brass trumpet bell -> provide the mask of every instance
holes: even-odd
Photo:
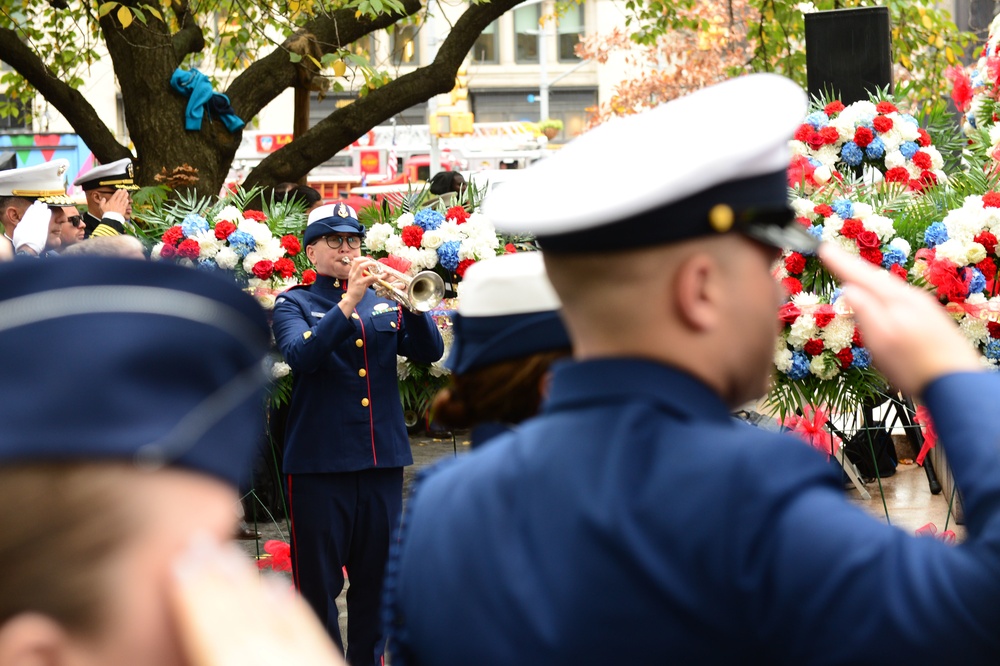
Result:
[[[412,311],[421,313],[430,311],[440,303],[444,296],[445,291],[444,282],[440,275],[432,271],[422,271],[411,277],[384,264],[376,263],[377,269],[371,271],[375,274],[381,276],[374,285],[377,295],[396,301]],[[390,278],[395,284],[388,279],[383,278]]]

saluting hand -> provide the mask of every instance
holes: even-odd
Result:
[[[843,297],[852,308],[866,346],[871,350],[877,366],[896,387],[906,393],[917,395],[934,379],[945,374],[984,369],[977,353],[941,305],[928,292],[911,286],[897,277],[845,252],[829,243],[823,243],[818,251],[823,263],[844,285]]]
[[[124,218],[127,209],[129,205],[129,194],[127,190],[122,189],[118,189],[109,197],[104,197],[98,198],[102,216],[109,212],[116,213]]]

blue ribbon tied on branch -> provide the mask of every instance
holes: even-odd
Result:
[[[224,94],[215,92],[210,81],[206,76],[196,69],[185,70],[181,68],[177,68],[171,77],[170,83],[172,88],[189,99],[185,114],[185,129],[189,131],[197,131],[201,129],[206,107],[211,113],[219,118],[230,133],[235,132],[242,129],[245,125],[244,121],[236,115],[228,97]]]

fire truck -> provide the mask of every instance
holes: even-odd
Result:
[[[312,170],[308,176],[308,184],[320,192],[325,201],[351,193],[351,187],[400,184],[421,184],[430,178],[430,131],[427,125],[378,126],[324,163]],[[538,136],[532,123],[505,122],[501,123],[476,123],[472,134],[460,137],[443,137],[439,139],[440,170],[460,170],[464,172],[490,171],[500,169],[523,168],[543,157],[548,148],[543,137]],[[293,135],[246,131],[238,150],[227,182],[238,183],[255,166],[268,155],[292,141]]]

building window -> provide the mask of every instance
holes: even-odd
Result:
[[[498,53],[497,42],[498,24],[495,20],[481,33],[474,43],[472,51],[472,62],[482,64],[494,64],[498,63]]]
[[[369,35],[350,44],[348,48],[352,54],[365,59],[370,66],[375,64],[376,47],[374,35]]]
[[[540,4],[514,9],[515,45],[515,61],[520,64],[539,62],[538,51],[538,39],[540,12]]]
[[[411,25],[396,26],[392,34],[392,47],[391,60],[393,65],[419,65],[418,35],[417,26]]]
[[[584,34],[584,3],[579,3],[568,8],[566,14],[558,19],[558,58],[560,62],[575,62],[581,59],[575,54],[575,48]]]

